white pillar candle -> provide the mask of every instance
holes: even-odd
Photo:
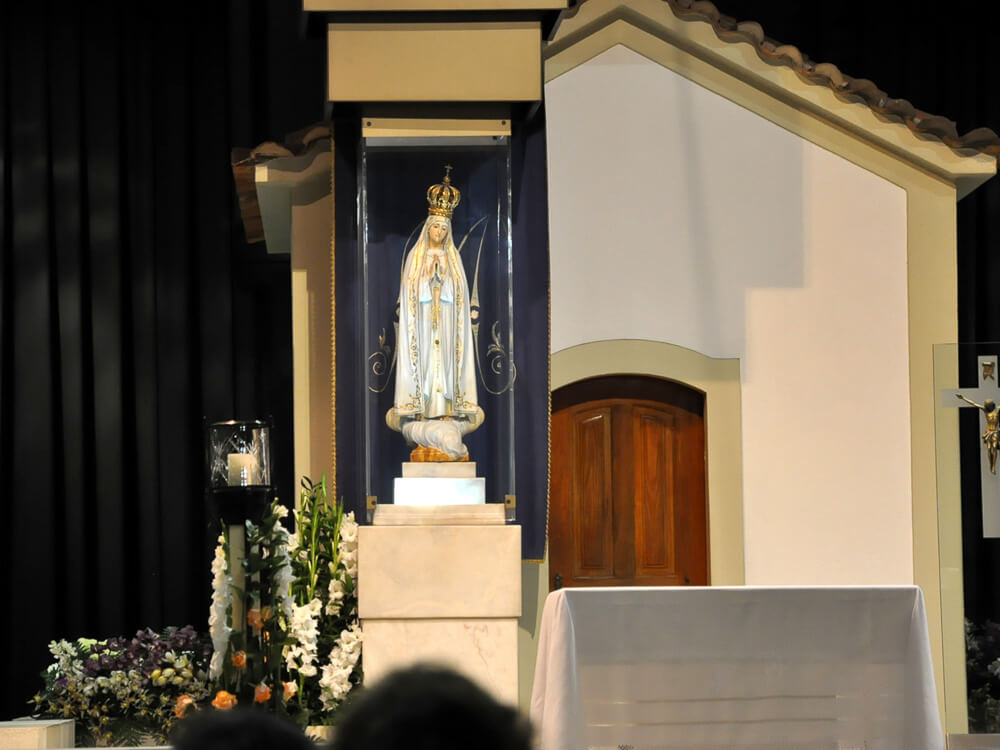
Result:
[[[257,462],[252,454],[237,453],[228,454],[228,482],[229,486],[239,486],[254,485],[259,483]]]

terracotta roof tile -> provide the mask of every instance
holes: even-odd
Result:
[[[760,59],[772,65],[785,65],[794,69],[805,82],[830,88],[840,97],[863,104],[887,119],[895,119],[918,135],[936,138],[957,151],[976,151],[1000,158],[1000,137],[990,128],[977,128],[963,135],[958,135],[956,123],[944,117],[920,111],[906,100],[893,98],[880,89],[870,80],[852,77],[842,72],[833,63],[815,63],[795,47],[767,37],[759,23],[752,21],[738,21],[721,13],[711,0],[664,0],[678,18],[687,21],[700,21],[710,23],[718,37],[724,41],[736,43],[741,42],[753,45]]]
[[[282,145],[272,141],[263,143],[252,149],[238,147],[231,150],[231,166],[237,191],[238,201],[247,241],[251,244],[265,240],[256,187],[255,170],[257,165],[274,159],[299,155],[303,153],[317,140],[330,137],[330,124],[321,122],[287,135]]]

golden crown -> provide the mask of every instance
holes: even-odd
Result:
[[[428,214],[451,218],[455,209],[461,200],[461,192],[451,185],[450,177],[451,165],[445,165],[446,173],[441,184],[432,185],[427,191],[426,196],[429,207]]]

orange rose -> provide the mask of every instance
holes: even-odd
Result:
[[[245,651],[238,651],[233,653],[231,658],[233,666],[239,669],[246,669],[246,655]]]
[[[262,608],[253,608],[247,611],[247,622],[250,627],[259,632],[270,618],[272,614],[272,608],[266,606]]]
[[[254,692],[254,703],[266,703],[271,697],[271,690],[269,686],[263,683],[256,685]]]
[[[249,626],[254,629],[259,631],[263,625],[263,619],[261,615],[261,609],[254,608],[247,611],[247,621]]]
[[[287,682],[283,682],[283,697],[286,702],[293,698],[297,693],[297,684],[292,681]]]
[[[190,696],[185,694],[179,696],[176,701],[174,709],[174,713],[177,718],[183,718],[188,708],[195,704],[194,699]]]
[[[234,707],[238,702],[236,696],[224,690],[219,690],[212,702],[212,706],[219,710],[228,710]]]

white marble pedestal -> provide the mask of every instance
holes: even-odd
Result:
[[[516,705],[518,699],[517,622],[521,609],[520,526],[504,526],[502,504],[470,506],[378,506],[373,525],[359,528],[359,611],[364,635],[363,664],[365,681],[371,684],[393,669],[419,662],[430,662],[450,666],[474,680],[506,704]]]
[[[402,466],[402,476],[394,479],[393,500],[394,506],[480,505],[485,504],[485,478],[476,476],[476,462],[404,462]]]
[[[0,722],[0,750],[31,750],[47,748],[73,748],[75,744],[75,720],[36,720],[27,718]]]

